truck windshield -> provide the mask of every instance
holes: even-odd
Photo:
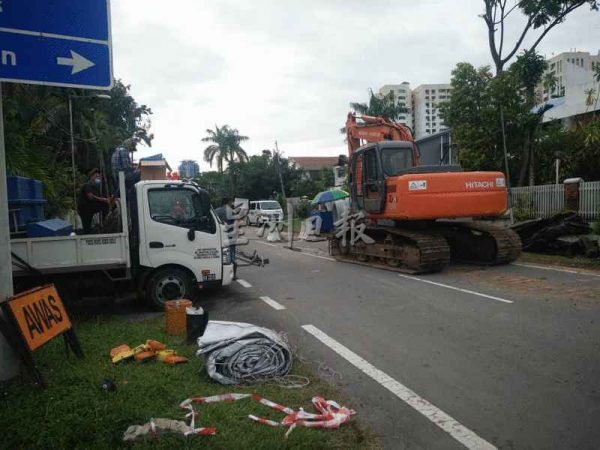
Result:
[[[412,148],[408,148],[386,148],[382,149],[382,164],[385,175],[390,176],[395,176],[400,174],[405,170],[413,167],[413,152]]]
[[[265,202],[261,202],[260,207],[261,205],[261,210],[272,210],[281,209],[281,207],[278,202],[274,201],[269,201]]]
[[[213,221],[210,212],[209,207],[204,206],[198,193],[190,189],[177,189],[168,188],[164,189],[153,189],[149,190],[148,195],[149,209],[151,218],[155,221],[186,228],[193,228],[199,231],[205,231],[212,232],[213,226]]]

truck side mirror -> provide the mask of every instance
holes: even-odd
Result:
[[[193,229],[189,229],[187,233],[187,237],[189,241],[194,241],[195,239],[195,230]]]

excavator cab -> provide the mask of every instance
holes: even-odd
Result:
[[[387,177],[398,176],[415,167],[415,148],[413,142],[399,141],[384,141],[365,145],[352,154],[350,165],[350,182],[352,199],[357,208],[373,214],[382,213],[385,207],[386,191],[385,181]]]

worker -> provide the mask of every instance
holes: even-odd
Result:
[[[230,242],[230,255],[233,266],[233,270],[234,274],[233,278],[237,279],[236,275],[237,271],[236,252],[236,243],[238,235],[235,217],[234,200],[228,197],[224,197],[221,202],[221,206],[214,211],[217,215],[226,226],[226,228]]]
[[[130,153],[136,150],[137,139],[133,138],[125,139],[122,144],[115,149],[111,157],[111,165],[115,192],[118,192],[119,188],[119,172],[123,170],[125,177],[125,182],[127,191],[140,180],[140,171],[134,165],[131,160]]]
[[[89,181],[84,184],[81,188],[78,204],[78,212],[81,218],[84,233],[88,235],[91,231],[91,224],[93,216],[97,213],[107,214],[114,200],[113,196],[107,197],[102,197],[102,177],[99,169],[95,168],[88,173],[89,177]]]

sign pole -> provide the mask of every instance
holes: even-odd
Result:
[[[10,236],[6,169],[5,151],[4,140],[4,119],[2,103],[2,84],[0,81],[0,303],[4,302],[13,295],[12,270],[12,260],[10,246]],[[18,374],[18,363],[14,352],[2,334],[0,334],[0,381],[4,381],[14,377]]]

